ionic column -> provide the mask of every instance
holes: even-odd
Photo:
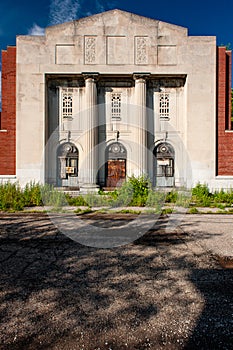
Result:
[[[83,165],[84,169],[84,186],[96,187],[96,177],[98,169],[98,156],[97,152],[98,136],[98,128],[97,101],[96,76],[90,75],[84,75],[85,81],[85,107],[86,111],[85,116],[86,120],[85,121],[86,128],[85,129],[85,157]]]
[[[148,173],[147,166],[147,124],[146,101],[146,79],[145,75],[141,74],[134,74],[135,84],[135,96],[136,112],[137,116],[138,136],[137,140],[138,146],[138,175],[146,174]]]

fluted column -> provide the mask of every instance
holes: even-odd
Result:
[[[85,123],[86,127],[85,134],[85,158],[83,166],[85,175],[84,176],[84,186],[96,187],[96,177],[98,169],[98,160],[97,147],[98,139],[97,128],[98,124],[97,105],[97,97],[96,80],[96,76],[90,75],[84,75],[85,81],[85,101],[86,105],[85,106],[86,111],[85,118],[86,118]]]
[[[138,146],[138,175],[146,174],[148,173],[147,166],[147,124],[146,101],[146,79],[145,75],[139,74],[134,74],[135,84],[135,99],[137,118],[136,118],[138,126],[138,136],[137,140]]]

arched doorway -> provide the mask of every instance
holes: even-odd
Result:
[[[175,154],[174,149],[169,143],[165,142],[164,142],[156,146],[153,153],[154,153],[154,184],[159,187],[173,187],[174,185],[174,168]]]
[[[121,143],[117,142],[115,142],[108,146],[107,150],[106,151],[106,160],[107,158],[106,167],[106,187],[112,188],[119,187],[121,186],[124,181],[126,177],[126,165],[127,153],[125,148]]]
[[[79,153],[77,147],[73,144],[69,142],[67,142],[61,145],[60,145],[57,151],[57,162],[58,166],[57,167],[58,171],[57,178],[57,182],[58,186],[78,187],[78,163]]]

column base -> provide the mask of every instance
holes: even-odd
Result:
[[[81,185],[80,188],[80,194],[87,194],[92,193],[94,194],[98,193],[98,192],[100,188],[98,185],[94,184],[85,184],[85,183]]]

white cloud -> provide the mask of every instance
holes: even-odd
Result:
[[[92,8],[85,12],[84,15],[87,16],[88,16],[103,12],[117,7],[118,1],[113,0],[113,1],[99,0],[93,0],[94,3]]]
[[[84,16],[88,16],[108,10],[116,7],[118,2],[117,0],[110,1],[104,0],[92,0],[92,4],[87,10],[84,0],[51,0],[50,5],[49,24],[54,25],[74,20]]]
[[[45,29],[39,26],[35,23],[34,23],[32,27],[29,29],[28,34],[29,35],[39,36],[43,36],[45,31]]]
[[[79,0],[52,0],[50,4],[50,12],[49,21],[50,25],[54,25],[74,20],[80,17],[81,1]]]

